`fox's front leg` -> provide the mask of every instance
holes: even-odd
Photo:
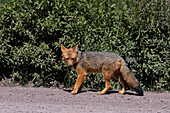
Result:
[[[74,89],[71,93],[74,94],[76,94],[78,91],[80,87],[84,81],[85,78],[87,74],[85,72],[83,73],[82,71],[80,74],[79,72],[78,78],[75,84]]]

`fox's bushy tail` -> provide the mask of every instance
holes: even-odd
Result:
[[[124,60],[122,60],[121,65],[120,71],[122,75],[123,78],[126,82],[127,83],[140,95],[143,96],[144,94],[143,95],[143,90],[139,83],[139,82],[128,67]]]

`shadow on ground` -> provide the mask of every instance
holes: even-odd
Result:
[[[78,94],[82,93],[91,92],[96,92],[97,94],[97,90],[89,89],[91,90],[86,90],[80,91],[76,94],[80,93]],[[125,95],[129,95],[140,96],[139,94],[131,92],[125,92],[124,96]],[[119,93],[119,91],[110,91],[110,90],[104,95],[111,95],[109,94]],[[71,93],[72,90],[70,89],[65,89],[64,91]]]

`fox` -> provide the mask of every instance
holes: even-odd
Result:
[[[123,87],[121,91],[118,92],[121,94],[125,94],[127,86],[128,83],[135,91],[136,91],[138,95],[142,96],[144,95],[142,87],[141,87],[139,82],[132,72],[128,67],[126,63],[122,57],[117,54],[113,52],[107,52],[79,51],[78,48],[78,44],[72,48],[70,48],[68,49],[61,44],[62,58],[62,59],[68,66],[70,68],[74,70],[78,73],[78,77],[73,90],[71,93],[72,94],[77,94],[83,87],[84,82],[85,78],[87,75],[87,73],[102,73],[105,81],[105,88],[101,91],[96,92],[101,95],[107,93],[108,91],[111,87],[111,79],[113,78],[121,82]]]

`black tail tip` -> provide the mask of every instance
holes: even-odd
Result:
[[[140,85],[134,88],[134,89],[140,96],[144,96],[143,90],[141,86]]]

